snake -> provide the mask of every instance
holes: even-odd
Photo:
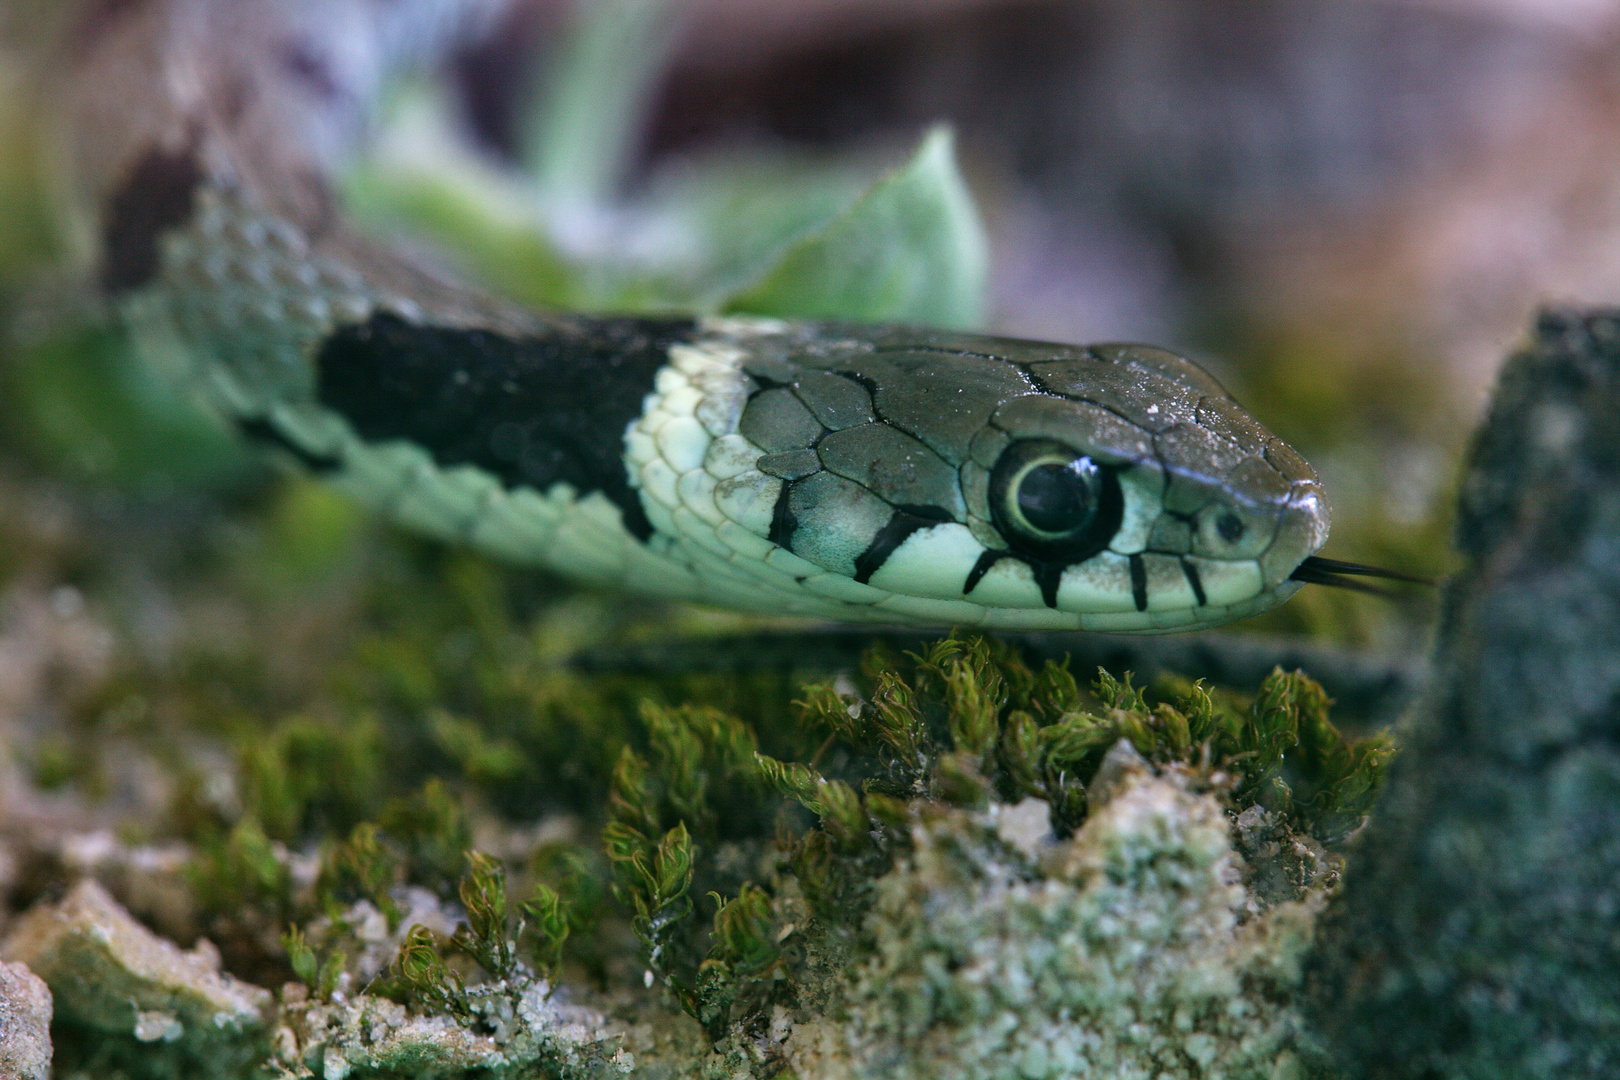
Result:
[[[1345,565],[1316,557],[1329,533],[1330,507],[1317,473],[1192,360],[1161,347],[1129,343],[1069,345],[918,327],[728,316],[607,316],[531,310],[468,286],[345,219],[332,177],[364,132],[366,109],[391,66],[444,44],[499,11],[499,0],[98,0],[85,6],[65,44],[55,126],[68,231],[88,281],[153,362],[174,369],[247,439],[272,446],[403,526],[587,584],[749,611],[843,621],[1012,630],[1178,631],[1205,628],[1263,612]]]

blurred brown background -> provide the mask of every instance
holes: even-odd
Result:
[[[694,0],[648,123],[640,168],[735,141],[815,147],[909,143],[927,122],[949,118],[958,128],[962,160],[992,228],[994,326],[1015,334],[1059,338],[1140,337],[1243,354],[1262,344],[1307,341],[1325,366],[1416,364],[1443,368],[1468,412],[1537,303],[1613,300],[1620,277],[1620,6],[1603,0],[897,0]],[[567,16],[566,3],[528,0],[502,35],[463,64],[480,130],[495,145],[512,145],[511,91],[545,62],[545,44]]]

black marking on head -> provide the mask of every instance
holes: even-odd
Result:
[[[963,587],[963,596],[969,595],[986,574],[1003,558],[1009,557],[1009,553],[986,548],[981,554],[965,579]]]
[[[1066,564],[1035,561],[1028,561],[1035,580],[1042,593],[1043,600],[1047,607],[1056,609],[1059,588],[1062,576],[1066,568]]]
[[[377,313],[363,323],[341,327],[328,337],[316,354],[317,400],[344,416],[360,436],[370,441],[408,440],[423,446],[440,466],[473,465],[496,475],[506,487],[526,486],[543,493],[557,483],[570,483],[581,497],[596,490],[620,508],[625,529],[644,542],[654,530],[628,477],[623,455],[625,431],[637,417],[672,344],[691,338],[692,320],[623,318],[557,326],[533,337],[511,337],[489,331],[413,324],[391,313]]]
[[[770,542],[790,551],[792,538],[798,526],[798,522],[791,505],[791,489],[794,484],[790,481],[783,481],[773,508],[772,518],[767,537]]]
[[[341,456],[320,454],[311,451],[295,442],[277,427],[267,416],[238,417],[235,422],[239,434],[247,440],[261,445],[277,447],[296,458],[305,468],[318,475],[334,472],[342,468],[344,463]]]
[[[1056,609],[1058,593],[1063,575],[1070,563],[1044,561],[1014,552],[987,549],[982,552],[964,582],[963,595],[969,595],[987,573],[1003,558],[1014,558],[1030,568],[1034,580],[1041,592],[1043,601],[1048,608]]]
[[[1198,606],[1206,606],[1207,599],[1197,567],[1183,556],[1179,561],[1182,572],[1193,592]]]
[[[914,533],[922,529],[953,520],[948,513],[936,507],[907,505],[895,509],[889,520],[877,533],[867,548],[855,560],[855,581],[865,584],[903,542]]]
[[[1148,599],[1147,580],[1145,562],[1140,552],[1129,556],[1128,561],[1131,580],[1133,601],[1137,611],[1141,612],[1147,609]]]
[[[137,289],[153,281],[160,269],[159,239],[167,232],[185,223],[194,213],[197,191],[205,177],[192,147],[174,152],[156,146],[146,152],[109,198],[104,216],[102,233],[103,259],[99,282],[110,295]]]

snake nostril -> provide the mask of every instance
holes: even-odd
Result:
[[[1223,541],[1229,544],[1233,544],[1241,540],[1246,531],[1246,527],[1242,520],[1234,513],[1230,511],[1225,511],[1218,516],[1215,524],[1217,533]]]

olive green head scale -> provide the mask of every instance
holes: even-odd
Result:
[[[936,621],[1007,627],[1075,627],[1128,631],[1183,629],[1223,622],[1279,604],[1300,587],[1288,576],[1327,539],[1329,511],[1318,478],[1300,456],[1261,426],[1196,364],[1162,349],[1140,345],[1069,346],[905,328],[823,325],[744,335],[745,397],[736,430],[759,450],[756,467],[773,495],[766,540],[849,582],[891,595],[875,605]],[[747,324],[729,320],[714,327],[735,332]]]

